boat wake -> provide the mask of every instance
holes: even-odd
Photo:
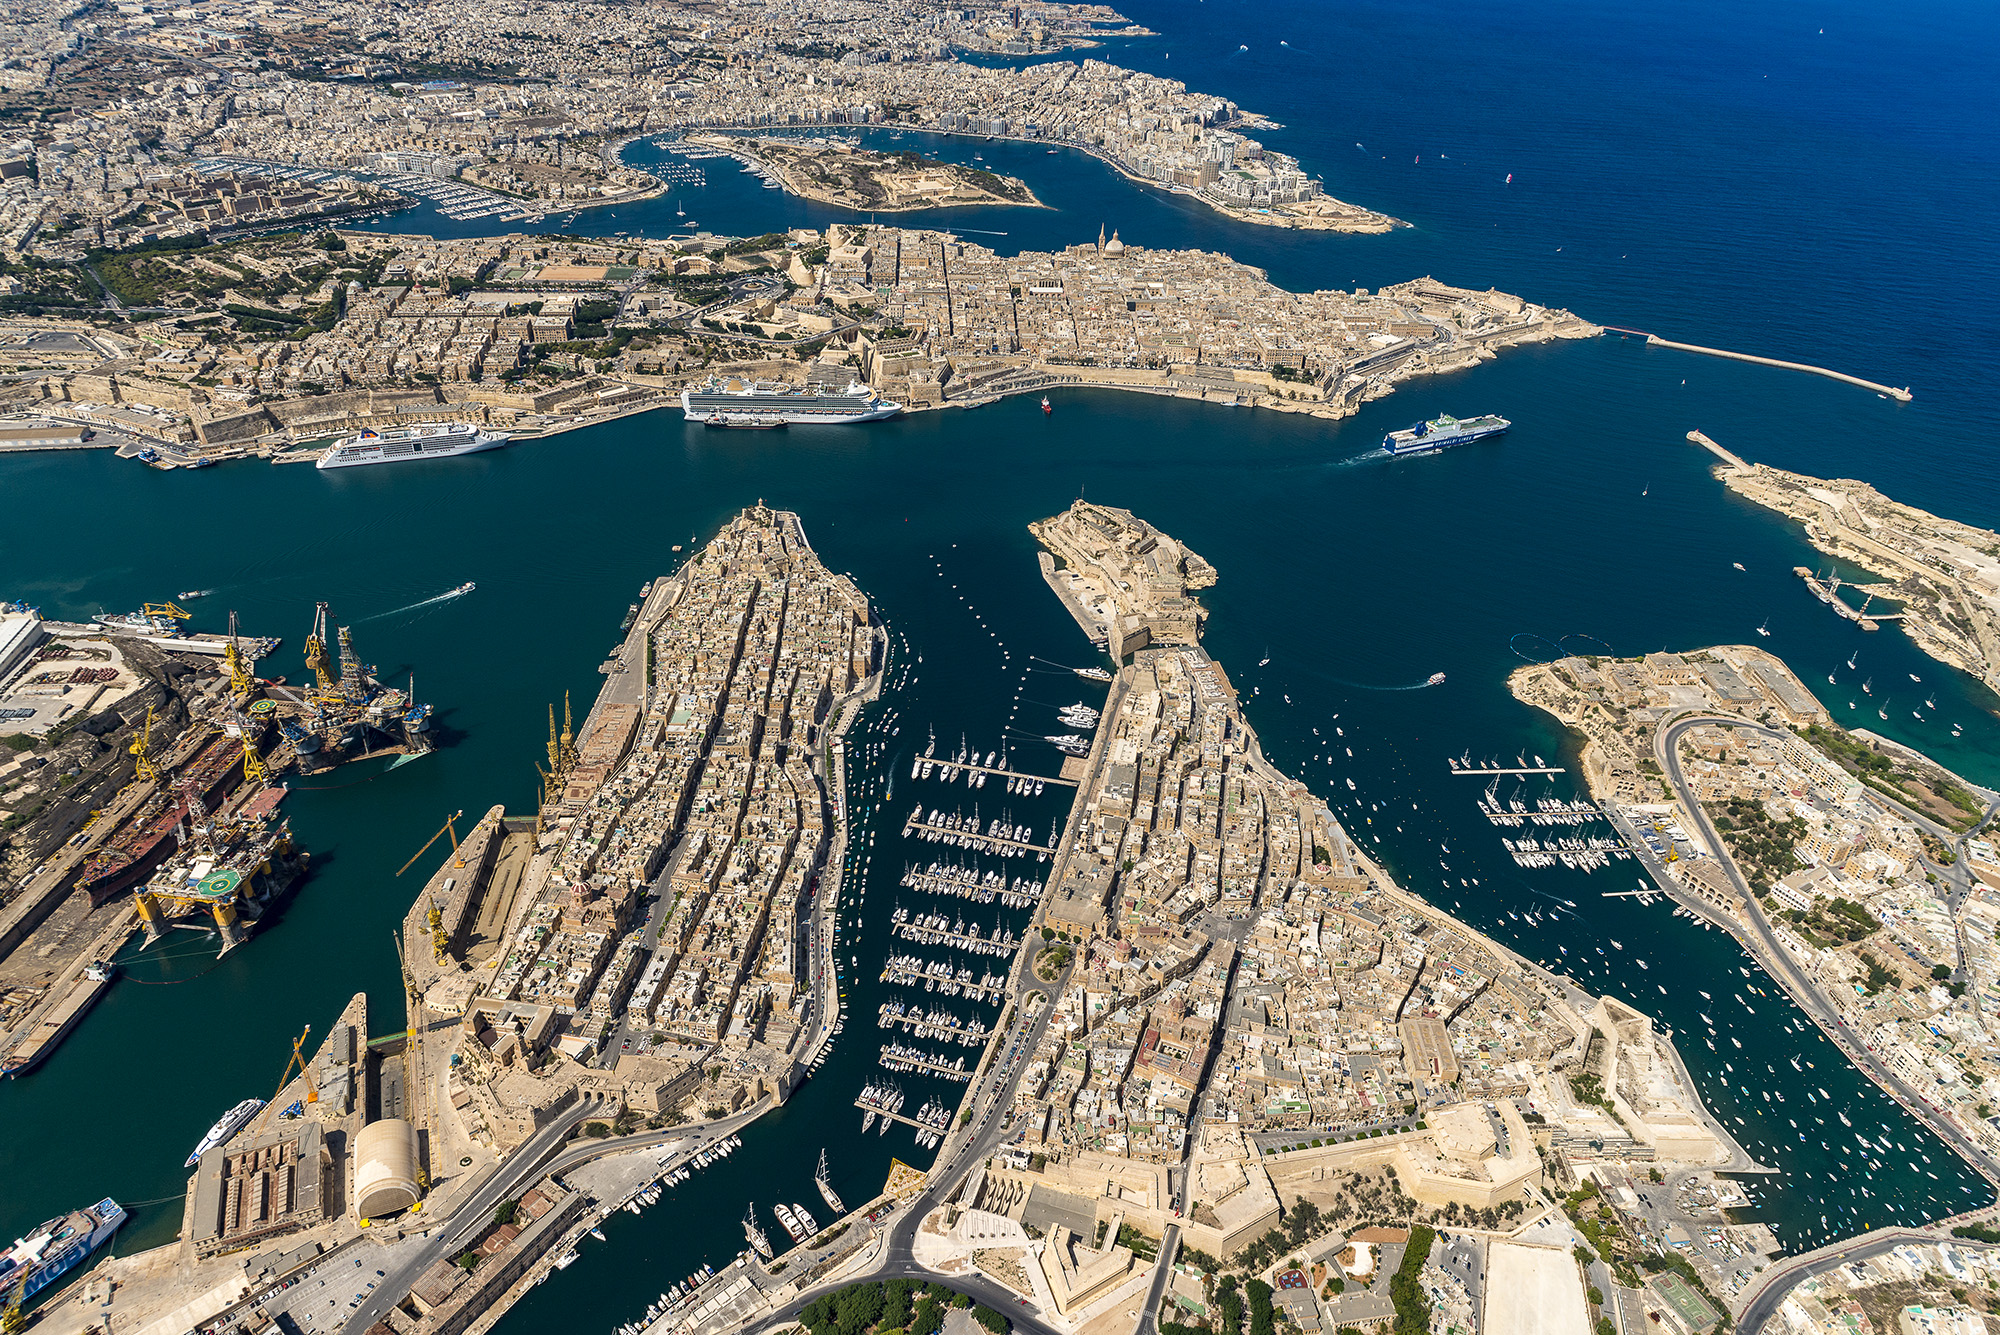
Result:
[[[355,624],[364,623],[404,614],[462,597],[474,591],[475,585],[469,582],[443,593],[402,607],[360,618]]]

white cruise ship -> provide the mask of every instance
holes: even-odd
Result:
[[[717,426],[762,425],[776,420],[788,424],[843,424],[880,420],[903,412],[900,404],[877,397],[867,385],[854,381],[844,390],[805,389],[782,383],[712,377],[701,386],[684,388],[681,398],[686,420]]]
[[[456,422],[413,425],[379,432],[368,430],[341,440],[329,448],[315,466],[321,470],[455,456],[499,448],[511,438],[505,433],[487,433],[470,424]]]

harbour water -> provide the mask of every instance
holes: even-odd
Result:
[[[1870,635],[1833,616],[1789,572],[1819,560],[1789,524],[1723,492],[1691,426],[1759,461],[1821,474],[1866,477],[1892,496],[1988,527],[2000,525],[2000,483],[1967,452],[2000,427],[1976,294],[1996,290],[1996,248],[1969,202],[1996,198],[1992,14],[1962,6],[1873,17],[1856,3],[1758,16],[1687,2],[1635,19],[1564,4],[1525,19],[1496,2],[1454,7],[1382,0],[1331,14],[1287,0],[1180,0],[1127,8],[1167,38],[1120,47],[1119,57],[1270,113],[1290,128],[1266,137],[1325,173],[1330,190],[1416,226],[1388,237],[1335,237],[1229,225],[1079,157],[1034,147],[954,141],[950,153],[1023,176],[1061,211],[996,210],[1002,251],[1093,238],[1100,218],[1134,243],[1225,248],[1290,286],[1371,285],[1428,272],[1522,293],[1590,317],[1914,385],[1913,404],[1805,376],[1648,349],[1616,339],[1507,352],[1497,363],[1408,387],[1343,424],[1104,392],[1058,392],[1046,418],[1032,399],[849,429],[720,434],[685,425],[676,412],[433,465],[321,473],[259,464],[160,474],[103,454],[0,458],[0,594],[39,603],[51,617],[121,610],[180,588],[213,588],[198,625],[234,607],[245,624],[288,636],[267,669],[296,675],[315,598],[355,626],[363,655],[438,703],[440,751],[388,775],[340,771],[285,804],[316,869],[278,921],[214,968],[188,934],[139,958],[61,1050],[33,1076],[0,1086],[0,1235],[109,1193],[136,1207],[125,1250],[173,1235],[183,1158],[219,1112],[246,1096],[269,1097],[299,1026],[320,1030],[357,988],[388,1016],[398,1002],[391,929],[417,887],[394,872],[452,810],[529,804],[549,701],[594,696],[602,653],[643,581],[761,498],[800,512],[816,547],[872,596],[908,669],[855,732],[850,779],[865,867],[843,912],[848,1022],[831,1059],[786,1108],[745,1130],[746,1148],[639,1218],[618,1217],[506,1321],[516,1331],[631,1321],[671,1281],[741,1248],[745,1201],[817,1203],[812,1169],[828,1148],[835,1187],[851,1205],[879,1189],[891,1155],[924,1165],[907,1128],[862,1136],[852,1101],[896,1030],[879,1030],[876,1008],[891,996],[976,1011],[877,982],[905,862],[937,851],[896,835],[917,797],[1051,822],[1068,790],[1011,799],[999,786],[911,784],[907,764],[934,724],[942,748],[998,749],[1012,727],[1069,732],[1053,709],[1098,689],[1032,661],[1099,662],[1037,575],[1027,524],[1079,496],[1130,507],[1215,563],[1207,644],[1245,693],[1266,754],[1324,796],[1407,886],[1532,957],[1628,1000],[1680,1034],[1708,1103],[1760,1160],[1786,1171],[1751,1185],[1761,1216],[1791,1248],[1890,1222],[1913,1222],[1987,1199],[1986,1189],[1932,1138],[1851,1071],[1719,934],[1698,931],[1662,907],[1600,897],[1634,878],[1519,869],[1475,808],[1479,781],[1451,776],[1445,757],[1567,754],[1547,718],[1513,703],[1502,683],[1524,635],[1591,636],[1616,652],[1755,642],[1787,658],[1807,683],[1918,673],[1939,692],[1924,725],[1895,710],[1872,725],[1978,780],[2000,784],[1996,702],[1895,632]],[[1387,429],[1444,412],[1500,412],[1510,435],[1433,457],[1354,463]],[[704,200],[699,221],[715,231],[758,232],[815,214],[744,177],[737,215]],[[1022,767],[1050,774],[1060,758],[1017,735]],[[898,1076],[914,1106],[958,1087]],[[477,592],[383,616],[474,579]],[[262,518],[247,534],[203,517]]]

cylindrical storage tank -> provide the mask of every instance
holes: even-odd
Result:
[[[417,1180],[417,1139],[414,1127],[404,1119],[381,1119],[362,1128],[356,1140],[355,1163],[355,1186],[356,1214],[363,1219],[381,1217],[405,1210],[420,1198]]]

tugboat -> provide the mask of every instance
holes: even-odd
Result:
[[[1045,395],[1041,400],[1041,408],[1045,415],[1052,415],[1052,403]]]

